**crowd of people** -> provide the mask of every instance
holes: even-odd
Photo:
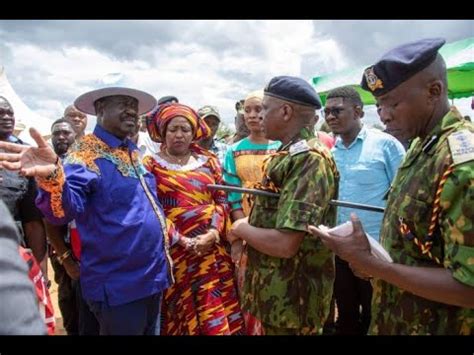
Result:
[[[0,334],[55,334],[54,312],[48,291],[47,262],[49,258],[57,285],[59,309],[67,335],[357,335],[474,334],[474,126],[453,106],[449,106],[445,63],[438,51],[445,42],[441,39],[425,39],[395,47],[362,73],[361,87],[376,98],[378,115],[387,128],[386,133],[363,124],[364,104],[358,91],[349,86],[332,89],[323,102],[309,82],[293,76],[277,76],[236,103],[236,133],[226,141],[215,138],[222,118],[216,106],[207,104],[196,110],[172,95],[157,100],[148,93],[130,88],[108,87],[81,94],[52,125],[49,143],[33,128],[29,131],[37,146],[29,146],[14,136],[14,110],[6,98],[0,97],[0,293]],[[386,209],[382,213],[341,206],[338,200]],[[393,260],[378,259],[369,245],[380,242]],[[343,237],[326,230],[349,221],[352,231]],[[87,114],[98,117],[93,132],[86,135]],[[320,109],[327,132],[315,131]],[[214,185],[225,185],[233,191],[227,192]]]

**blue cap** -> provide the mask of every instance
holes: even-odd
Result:
[[[322,106],[319,96],[313,87],[306,81],[298,77],[286,76],[278,76],[273,78],[272,78],[264,90],[264,95],[275,97],[287,101],[302,105],[313,107],[319,110]]]
[[[395,48],[384,54],[380,60],[375,64],[365,69],[361,84],[361,86],[364,90],[369,91],[375,96],[380,96],[390,91],[431,64],[436,59],[439,49],[445,44],[445,40],[441,38],[434,38],[430,39],[423,39],[418,41],[405,44]]]

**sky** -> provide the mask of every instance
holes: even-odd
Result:
[[[474,21],[470,20],[33,20],[0,20],[0,65],[4,66],[9,80],[16,92],[33,111],[53,120],[61,117],[65,107],[86,91],[108,86],[125,86],[147,91],[157,98],[167,95],[176,95],[180,101],[196,109],[207,104],[217,106],[224,121],[232,127],[235,114],[235,103],[251,91],[262,88],[274,75],[296,75],[310,81],[314,77],[373,63],[386,51],[403,43],[427,37],[443,37],[450,42],[474,36]],[[463,114],[473,116],[469,98],[454,101]],[[378,122],[373,106],[366,108],[366,122],[371,123]],[[90,116],[88,130],[93,128],[96,119]]]

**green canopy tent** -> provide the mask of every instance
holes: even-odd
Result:
[[[474,37],[470,37],[453,43],[446,44],[440,49],[440,53],[446,61],[448,76],[448,95],[450,99],[470,97],[474,95]],[[363,90],[360,86],[362,75],[364,71],[369,65],[347,70],[332,74],[312,78],[313,85],[320,96],[324,105],[327,95],[330,90],[340,86],[351,85],[359,92],[365,105],[375,104],[375,99],[370,92]]]

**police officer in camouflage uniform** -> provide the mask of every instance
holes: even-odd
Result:
[[[374,65],[365,70],[361,86],[375,95],[380,111],[380,117],[390,131],[397,131],[404,139],[414,139],[393,183],[389,197],[380,234],[382,244],[392,257],[393,263],[377,259],[370,254],[370,248],[361,224],[357,217],[353,216],[354,233],[347,237],[331,236],[311,226],[311,231],[318,236],[338,255],[349,262],[355,272],[362,276],[375,277],[372,310],[371,333],[388,335],[431,334],[474,334],[474,126],[466,121],[455,107],[448,107],[446,65],[438,50],[446,41],[439,39],[425,39],[398,47],[388,52]]]
[[[258,188],[281,193],[279,197],[257,196],[248,219],[242,219],[235,222],[229,236],[231,242],[239,238],[248,242],[248,267],[242,294],[242,309],[260,320],[266,335],[321,334],[323,325],[329,313],[334,277],[334,254],[317,239],[310,237],[307,231],[308,224],[319,224],[334,225],[336,215],[335,208],[329,205],[329,201],[337,196],[338,174],[331,153],[316,141],[309,147],[307,140],[315,137],[306,127],[314,118],[315,110],[321,108],[321,103],[318,95],[309,83],[297,77],[280,76],[272,79],[264,90],[263,111],[263,122],[266,138],[282,141],[282,147],[264,163],[264,179]]]

